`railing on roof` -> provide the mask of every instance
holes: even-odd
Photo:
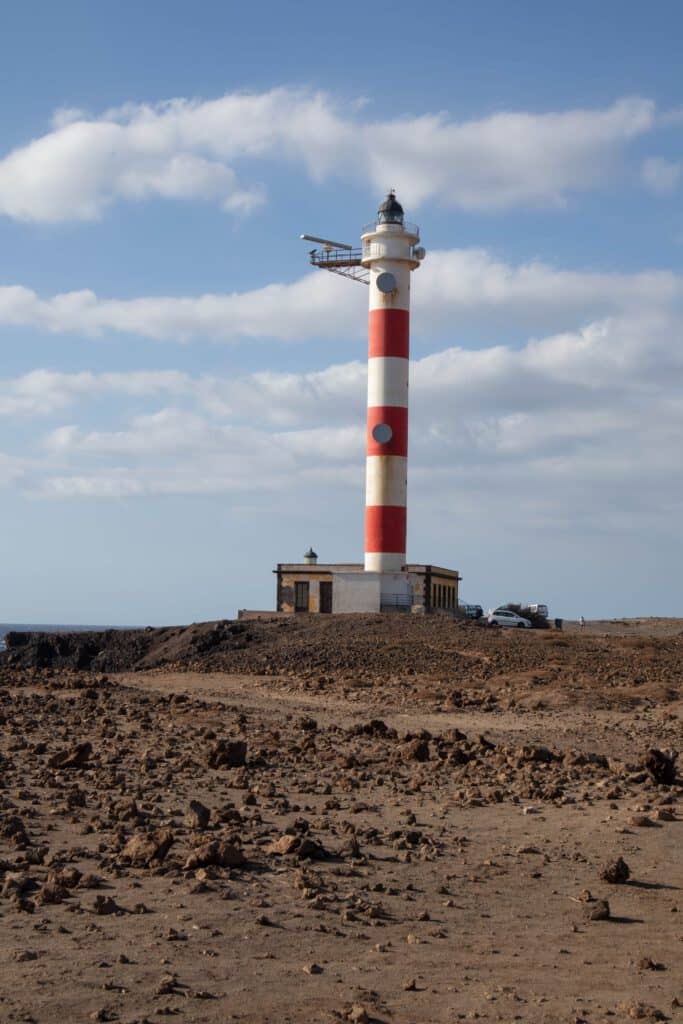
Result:
[[[361,265],[362,249],[349,250],[341,249],[314,249],[309,252],[309,260],[312,265],[369,285],[369,270]]]
[[[325,268],[331,265],[338,267],[355,266],[360,264],[362,253],[361,248],[349,250],[339,249],[314,249],[309,252],[310,261],[313,265]]]
[[[419,228],[416,224],[409,222],[404,222],[402,225],[398,224],[394,226],[400,227],[402,231],[412,235],[419,239]],[[378,221],[373,221],[363,226],[361,230],[361,235],[375,232],[379,226],[388,226],[386,225],[378,225]],[[387,225],[391,227],[395,225]]]
[[[390,594],[381,594],[380,608],[381,612],[391,612],[395,611],[404,612],[410,612],[412,605],[412,596],[404,593]]]
[[[382,257],[386,255],[386,251],[383,242],[379,241],[364,241],[362,249],[362,259],[365,260],[371,259],[377,257]],[[411,257],[417,246],[414,245],[411,249]]]

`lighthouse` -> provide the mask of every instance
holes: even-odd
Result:
[[[419,245],[419,228],[404,221],[404,210],[391,190],[379,208],[376,221],[362,229],[361,264],[369,273],[368,374],[364,569],[369,572],[394,573],[403,571],[406,561],[409,368],[410,275],[424,257],[424,250]]]
[[[306,233],[300,237],[319,246],[308,252],[311,265],[369,286],[364,563],[319,562],[313,549],[306,552],[303,563],[280,562],[277,566],[277,611],[283,613],[436,612],[455,616],[458,612],[459,571],[428,563],[408,564],[406,554],[409,380],[410,276],[425,258],[417,225],[406,223],[402,206],[392,189],[379,207],[375,221],[361,229],[361,248]]]

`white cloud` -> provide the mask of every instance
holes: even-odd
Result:
[[[441,331],[466,317],[519,327],[542,330],[552,329],[559,323],[572,326],[614,313],[649,308],[680,306],[683,301],[683,276],[667,271],[624,273],[561,270],[539,261],[514,266],[500,260],[485,250],[470,249],[454,250],[431,253],[414,278],[414,308],[420,319],[420,330]]]
[[[680,438],[683,427],[683,352],[677,342],[683,323],[681,314],[656,311],[609,317],[574,331],[533,339],[517,350],[502,345],[476,351],[453,347],[415,361],[411,371],[411,493],[420,501],[438,497],[444,508],[475,500],[523,509],[530,522],[555,527],[590,516],[599,528],[621,528],[636,518],[669,530],[683,508],[683,489],[679,484]],[[136,374],[93,375],[89,387],[97,394],[155,395],[162,405],[156,412],[123,416],[124,423],[90,429],[77,425],[78,416],[48,431],[43,440],[43,462],[34,460],[30,480],[17,478],[15,485],[43,497],[172,494],[291,495],[324,490],[329,501],[352,487],[362,502],[364,439],[364,365],[352,362],[314,374],[255,374],[236,379],[211,376]],[[87,393],[79,374],[52,381],[58,392],[83,402]],[[18,379],[12,390],[26,390]]]
[[[369,126],[368,141],[378,139],[368,152],[372,180],[376,185],[391,179],[405,177],[407,194],[413,204],[435,197],[446,204],[469,209],[500,209],[520,205],[561,205],[570,190],[594,187],[605,181],[622,146],[654,127],[655,106],[645,99],[624,99],[603,110],[580,110],[543,114],[503,112],[478,121],[454,123],[444,115],[423,117]]]
[[[683,163],[670,161],[663,158],[649,158],[642,164],[642,174],[643,182],[650,191],[664,196],[673,194],[677,189],[683,175]]]
[[[48,416],[71,405],[77,398],[96,397],[105,394],[140,396],[183,393],[187,390],[188,378],[184,374],[174,371],[132,372],[94,374],[90,372],[66,373],[44,370],[36,370],[14,379],[0,380],[0,416]]]
[[[249,292],[181,298],[165,296],[154,296],[130,300],[100,299],[90,290],[66,293],[43,299],[30,289],[19,286],[0,287],[0,324],[34,327],[54,333],[80,333],[94,338],[106,332],[130,333],[159,340],[187,341],[198,337],[221,341],[258,337],[274,337],[288,341],[317,336],[328,337],[339,336],[345,314],[355,310],[359,315],[354,333],[358,334],[366,308],[367,297],[360,288],[350,289],[348,283],[330,274],[315,272],[291,284],[271,284]],[[332,309],[339,315],[330,318]]]
[[[195,297],[152,296],[126,300],[105,299],[86,289],[43,298],[24,286],[0,286],[0,325],[32,327],[54,333],[79,333],[93,338],[108,332],[127,333],[158,340],[185,342],[195,339],[232,342],[241,338],[274,338],[289,342],[319,338],[361,339],[366,332],[367,294],[364,289],[327,272],[315,271],[289,284],[271,284],[243,293],[211,294]],[[473,321],[538,330],[551,330],[559,323],[570,327],[605,315],[643,308],[678,308],[683,300],[683,277],[671,271],[651,271],[631,274],[561,270],[538,261],[513,267],[484,250],[455,249],[431,253],[413,279],[413,308],[423,336],[437,336]]]
[[[119,470],[115,468],[96,475],[49,477],[40,486],[36,492],[47,498],[105,498],[136,497],[144,495],[146,491],[143,479],[134,477],[128,470]]]
[[[605,108],[546,113],[502,112],[475,120],[455,121],[446,113],[431,113],[382,121],[370,119],[366,107],[352,102],[343,105],[326,93],[280,88],[262,94],[234,93],[209,101],[178,99],[155,105],[131,104],[90,117],[77,110],[57,111],[50,132],[7,154],[0,162],[0,213],[19,220],[50,222],[98,219],[114,201],[140,201],[150,197],[211,200],[230,211],[247,212],[265,200],[262,182],[239,178],[235,166],[243,164],[245,177],[269,162],[285,160],[305,168],[313,182],[341,178],[362,182],[382,191],[392,181],[405,201],[415,206],[431,198],[462,209],[499,209],[522,205],[559,205],[571,191],[599,186],[608,178],[625,145],[655,128],[655,104],[643,98],[624,98]]]

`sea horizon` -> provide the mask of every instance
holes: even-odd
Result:
[[[114,629],[129,629],[142,628],[137,626],[89,624],[31,623],[0,623],[0,651],[5,649],[5,636],[11,632],[46,632],[51,633],[74,632],[99,632]]]

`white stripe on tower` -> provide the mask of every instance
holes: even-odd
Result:
[[[408,410],[410,271],[420,264],[413,248],[419,240],[417,229],[404,226],[403,211],[391,192],[380,208],[377,223],[364,230],[362,262],[370,271],[366,487],[366,520],[365,567],[367,571],[400,572],[406,561]]]

